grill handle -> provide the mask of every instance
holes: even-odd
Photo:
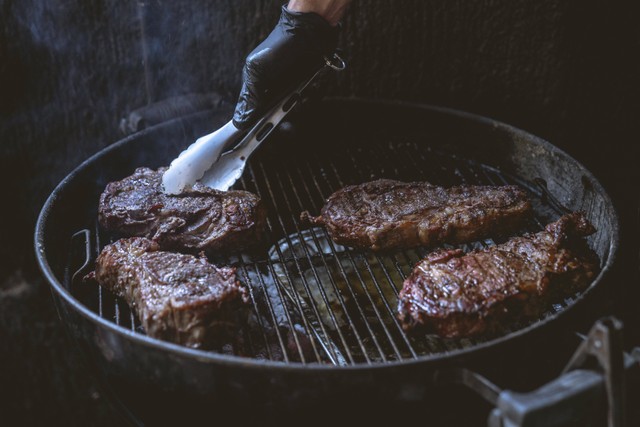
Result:
[[[439,383],[460,384],[472,389],[495,407],[489,415],[488,427],[555,427],[581,425],[599,425],[600,417],[594,417],[589,420],[584,419],[584,414],[596,414],[598,409],[603,409],[606,397],[607,423],[609,427],[625,427],[625,380],[640,375],[640,348],[636,348],[630,353],[624,353],[622,345],[622,323],[614,318],[605,318],[596,322],[587,336],[582,336],[583,340],[563,372],[558,378],[530,392],[524,393],[501,389],[482,375],[464,368],[458,368],[440,372],[436,378]],[[593,370],[583,368],[589,358],[598,360],[600,370]],[[582,419],[582,424],[575,424],[578,419]]]
[[[217,93],[211,93],[203,94],[196,93],[172,97],[143,106],[123,115],[119,124],[119,128],[123,135],[128,135],[140,131],[148,127],[173,119],[195,113],[201,111],[214,108],[219,108],[232,105],[225,101],[225,97]]]

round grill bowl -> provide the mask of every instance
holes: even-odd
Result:
[[[612,266],[618,246],[618,220],[610,198],[592,174],[564,152],[536,136],[494,120],[454,110],[424,105],[348,99],[329,99],[296,114],[256,153],[241,185],[260,193],[270,209],[269,245],[301,230],[293,213],[301,206],[314,212],[323,197],[342,186],[382,177],[429,181],[441,185],[512,182],[526,187],[535,199],[536,216],[542,224],[555,219],[565,210],[583,210],[598,231],[588,241],[600,258],[602,270],[583,293],[557,305],[536,322],[520,325],[504,335],[480,341],[438,342],[431,348],[411,354],[401,349],[391,354],[356,355],[342,366],[333,365],[330,357],[317,364],[310,355],[302,363],[292,350],[287,359],[271,360],[195,350],[150,338],[139,331],[129,313],[105,313],[87,303],[86,293],[96,292],[96,287],[85,287],[78,277],[90,270],[97,249],[106,242],[98,242],[100,231],[95,227],[98,198],[107,183],[130,175],[137,166],[159,167],[165,165],[196,138],[224,124],[230,111],[207,111],[154,126],[111,145],[81,164],[60,183],[44,205],[37,223],[35,241],[37,260],[50,285],[59,314],[77,344],[87,355],[100,377],[124,399],[143,398],[160,414],[164,398],[172,408],[202,408],[203,402],[238,404],[252,402],[291,404],[311,402],[320,397],[349,401],[354,395],[388,399],[415,398],[432,386],[433,374],[444,367],[487,360],[533,344],[537,338],[562,330],[563,324],[590,302]],[[359,345],[373,346],[362,331]],[[316,343],[316,357],[325,350],[320,339]],[[368,331],[376,338],[376,330]]]

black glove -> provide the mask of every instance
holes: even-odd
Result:
[[[233,118],[234,125],[239,129],[248,129],[271,107],[304,78],[310,77],[312,72],[324,62],[323,56],[332,54],[336,48],[339,27],[331,25],[316,13],[291,12],[283,5],[280,20],[268,37],[247,56],[243,72],[243,82]]]

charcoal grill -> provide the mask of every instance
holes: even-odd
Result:
[[[224,123],[228,111],[205,111],[146,129],[108,147],[83,163],[58,186],[43,208],[36,229],[36,251],[42,269],[51,284],[58,310],[80,347],[86,349],[102,377],[125,385],[131,391],[156,387],[176,401],[262,401],[294,403],[329,395],[337,399],[356,393],[399,400],[432,386],[435,373],[473,358],[488,358],[535,336],[560,329],[574,311],[587,310],[603,291],[601,283],[614,263],[618,242],[618,219],[607,194],[590,172],[562,151],[535,136],[496,121],[448,109],[419,105],[338,99],[319,103],[292,117],[252,159],[244,175],[235,187],[260,194],[269,211],[265,243],[248,252],[229,254],[210,260],[218,265],[236,265],[239,279],[249,286],[254,315],[237,337],[214,351],[193,350],[147,337],[126,303],[101,288],[83,281],[102,247],[117,237],[102,230],[96,222],[97,200],[107,182],[123,178],[139,166],[159,167],[166,164],[195,138]],[[337,188],[379,178],[426,181],[445,186],[464,184],[517,184],[529,191],[536,215],[522,231],[536,231],[568,210],[583,210],[598,231],[587,240],[600,257],[602,270],[585,291],[556,303],[536,321],[512,325],[505,334],[481,339],[445,339],[432,335],[405,334],[395,317],[397,293],[414,264],[429,251],[425,248],[378,254],[346,248],[332,242],[323,228],[307,228],[298,217],[303,210],[318,213],[325,199]],[[497,237],[458,246],[466,251],[499,243]]]

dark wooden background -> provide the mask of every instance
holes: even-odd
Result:
[[[32,233],[37,212],[53,187],[83,159],[122,137],[118,122],[134,109],[156,101],[183,94],[216,92],[233,102],[239,87],[242,59],[270,30],[279,16],[280,1],[226,0],[169,1],[65,0],[0,0],[0,178],[3,185],[0,237],[0,414],[29,424],[110,425],[118,420],[68,346],[50,300],[48,288],[39,275],[33,258]],[[459,108],[508,122],[552,141],[592,169],[614,195],[622,216],[626,258],[630,274],[637,270],[639,155],[636,125],[640,116],[640,27],[634,2],[547,0],[461,0],[363,1],[355,1],[345,18],[340,42],[350,67],[327,86],[329,94],[419,101]]]

